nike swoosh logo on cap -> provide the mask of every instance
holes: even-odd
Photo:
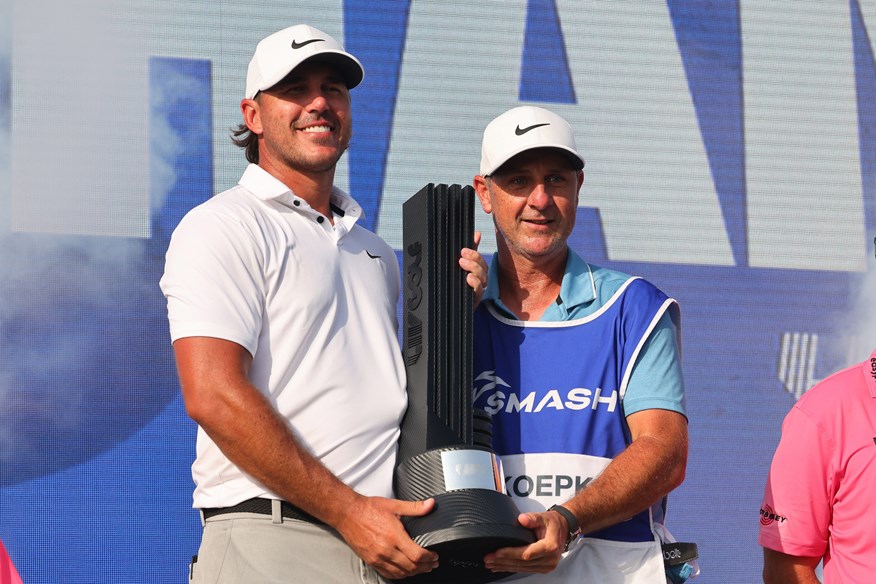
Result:
[[[539,124],[535,124],[526,128],[521,129],[519,125],[515,128],[515,134],[519,136],[523,135],[532,130],[536,128],[546,126],[550,123],[541,123]]]
[[[298,49],[315,42],[323,42],[325,39],[311,39],[300,43],[293,40],[291,44],[291,49]]]
[[[378,259],[382,256],[378,255],[374,255],[369,251],[366,248],[366,254],[367,254],[369,258],[376,259]]]

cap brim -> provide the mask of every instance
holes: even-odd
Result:
[[[360,84],[364,77],[364,70],[359,61],[347,53],[339,51],[324,51],[306,58],[295,64],[290,70],[275,72],[273,79],[265,80],[261,86],[247,92],[246,98],[253,99],[259,92],[268,91],[305,63],[324,63],[336,69],[343,78],[345,84],[350,90]]]
[[[494,164],[492,168],[486,171],[482,171],[482,176],[488,176],[493,175],[500,171],[507,163],[517,156],[526,152],[533,150],[545,149],[555,151],[565,156],[572,165],[573,169],[577,171],[584,168],[585,162],[578,153],[562,145],[548,144],[534,146],[530,145],[511,152],[502,160]]]
[[[364,70],[359,62],[347,53],[328,51],[311,56],[298,65],[299,66],[304,63],[315,62],[326,63],[336,68],[342,75],[348,88],[350,89],[354,88],[360,84],[364,77]]]

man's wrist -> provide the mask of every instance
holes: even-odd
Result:
[[[566,508],[561,505],[555,504],[548,509],[548,511],[555,511],[565,519],[567,524],[568,530],[566,538],[565,547],[564,551],[568,551],[571,542],[579,536],[581,532],[580,525],[576,516]]]

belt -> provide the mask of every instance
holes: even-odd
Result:
[[[253,498],[230,507],[216,508],[206,508],[202,509],[204,520],[220,515],[235,513],[251,513],[267,515],[272,515],[272,500],[263,498]],[[323,522],[290,503],[281,500],[281,517],[288,518],[324,526]]]

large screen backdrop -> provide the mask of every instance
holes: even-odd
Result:
[[[478,167],[481,130],[496,114],[521,103],[547,106],[570,120],[587,163],[573,247],[591,262],[647,277],[680,302],[691,446],[686,482],[670,498],[668,525],[678,538],[699,542],[703,583],[759,582],[758,511],[767,470],[784,415],[807,388],[833,371],[866,357],[876,342],[876,272],[871,244],[876,226],[876,78],[871,31],[876,30],[876,4],[856,0],[759,2],[754,0],[600,2],[596,0],[404,1],[393,0],[275,1],[8,0],[0,5],[0,455],[0,538],[26,582],[182,582],[201,529],[191,503],[195,427],[184,412],[169,343],[164,302],[157,285],[170,232],[188,208],[235,184],[246,163],[227,135],[238,122],[247,63],[258,39],[286,25],[307,21],[342,40],[366,65],[366,81],[353,92],[354,138],[336,178],[366,209],[365,223],[397,248],[401,247],[401,203],[429,182],[469,184]],[[486,256],[496,249],[490,221],[478,211]]]

